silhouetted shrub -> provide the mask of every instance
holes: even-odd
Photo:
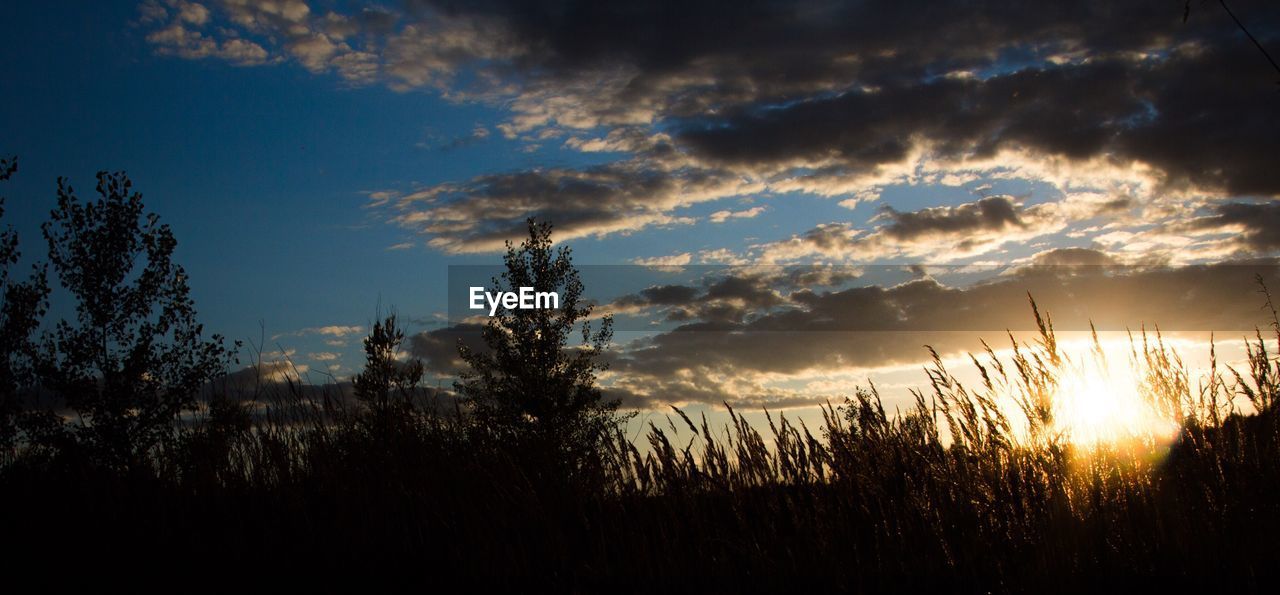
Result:
[[[399,325],[395,313],[375,322],[363,343],[366,359],[364,369],[351,380],[354,396],[367,407],[367,418],[371,431],[384,436],[394,431],[399,426],[403,426],[412,422],[413,400],[424,374],[423,364],[419,360],[406,358],[402,362],[400,349],[405,337],[404,331]]]

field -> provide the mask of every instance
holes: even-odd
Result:
[[[935,359],[914,410],[887,414],[874,387],[856,388],[845,403],[829,405],[822,428],[795,426],[784,414],[770,413],[768,429],[755,428],[734,413],[732,428],[713,428],[673,407],[666,428],[651,424],[642,449],[617,428],[595,450],[577,458],[535,440],[499,439],[461,408],[426,407],[418,392],[399,393],[399,405],[379,408],[348,404],[335,386],[261,385],[256,395],[215,398],[142,461],[121,468],[102,465],[75,449],[21,448],[9,452],[0,479],[4,497],[2,521],[14,569],[99,567],[124,580],[156,578],[149,568],[184,568],[224,587],[243,581],[238,569],[266,570],[286,582],[323,584],[337,577],[406,578],[428,587],[457,579],[525,587],[530,580],[568,590],[704,585],[719,590],[810,583],[853,591],[906,590],[928,587],[981,591],[1065,590],[1149,579],[1199,582],[1259,591],[1280,560],[1275,537],[1280,529],[1277,393],[1280,389],[1272,339],[1257,333],[1247,371],[1214,366],[1211,377],[1195,379],[1156,335],[1136,337],[1133,362],[1151,404],[1177,417],[1179,428],[1171,444],[1140,439],[1080,445],[1054,429],[1052,403],[1064,359],[1047,320],[1036,342],[1018,345],[1014,359],[1002,362],[993,352],[973,360],[986,380],[983,386],[964,387]],[[995,402],[1011,396],[1024,419],[1016,420]],[[672,441],[677,424],[696,437],[687,444]]]

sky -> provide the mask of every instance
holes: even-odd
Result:
[[[203,324],[318,382],[344,379],[361,366],[360,340],[377,314],[397,310],[413,335],[405,347],[443,387],[458,369],[457,340],[475,341],[476,322],[451,315],[450,265],[497,266],[505,240],[520,241],[528,216],[549,221],[589,278],[601,311],[619,316],[606,392],[635,408],[731,402],[750,407],[811,407],[870,377],[905,388],[932,344],[951,357],[982,347],[976,340],[1034,326],[1025,295],[1030,291],[1064,331],[1120,332],[1150,324],[1203,341],[1210,330],[1232,338],[1266,321],[1253,277],[1273,279],[1280,242],[1280,74],[1217,2],[939,2],[925,8],[904,2],[679,2],[409,1],[388,3],[287,0],[146,0],[142,2],[10,3],[0,10],[0,46],[8,59],[0,101],[0,155],[17,155],[20,171],[1,188],[5,221],[20,233],[27,262],[41,259],[39,226],[53,206],[59,175],[89,199],[97,170],[126,171],[150,208],[172,227]],[[1234,0],[1230,9],[1272,55],[1280,55],[1280,5]]]

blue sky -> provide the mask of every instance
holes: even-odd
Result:
[[[503,1],[451,8],[433,3],[148,0],[141,2],[20,3],[4,8],[0,38],[9,65],[0,102],[0,154],[19,156],[20,172],[3,187],[5,222],[19,230],[28,259],[40,257],[39,225],[53,205],[56,178],[64,175],[88,199],[96,170],[126,170],[149,206],[173,227],[203,322],[210,331],[286,349],[307,369],[346,375],[359,363],[359,337],[378,309],[397,308],[423,335],[414,349],[444,378],[451,364],[429,348],[454,337],[431,316],[445,311],[448,264],[498,264],[501,240],[516,238],[527,215],[552,220],[581,264],[830,264],[925,263],[955,265],[1093,264],[1184,267],[1275,256],[1279,188],[1264,157],[1276,147],[1272,70],[1223,15],[1200,8],[1185,25],[1180,10],[1156,3],[1130,14],[1089,3],[1078,11],[1032,15],[997,5],[978,15],[944,2],[930,28],[872,2],[771,4],[741,11],[696,2],[680,8],[641,1],[630,11],[535,2],[522,10]],[[755,384],[732,387],[752,403],[795,402],[798,379],[749,361],[725,359],[722,367],[655,368],[623,349],[621,369],[640,378],[623,395],[652,405],[655,394],[635,394],[645,382],[670,389],[670,401],[716,401],[713,378],[760,373]],[[814,308],[768,278],[752,277],[777,303],[699,290],[702,301],[723,300],[728,309],[688,310],[680,320],[748,324],[776,308]],[[1244,1],[1239,9],[1265,42],[1275,40],[1275,8]],[[903,362],[864,354],[838,365],[864,370]],[[708,385],[668,383],[675,372],[699,375]],[[668,349],[675,343],[648,336],[633,348]]]

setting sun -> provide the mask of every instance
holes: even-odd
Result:
[[[1141,383],[1131,363],[1108,365],[1108,361],[1119,363],[1124,359],[1091,353],[1066,362],[1054,396],[1053,411],[1053,427],[1078,445],[1133,440],[1151,440],[1155,442],[1168,442],[1176,432],[1177,423],[1157,410],[1142,392]]]

